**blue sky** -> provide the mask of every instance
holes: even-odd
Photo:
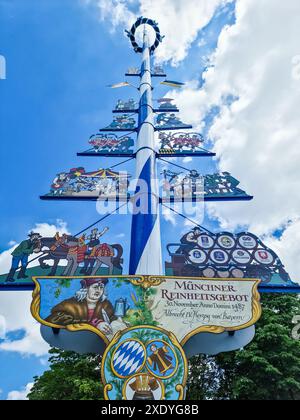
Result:
[[[123,74],[129,66],[138,65],[138,57],[132,50],[123,32],[125,28],[121,26],[112,33],[110,21],[100,21],[94,7],[84,7],[79,0],[0,0],[0,54],[6,57],[7,65],[7,79],[0,82],[0,159],[3,178],[0,189],[1,195],[0,253],[9,248],[10,241],[20,242],[37,223],[55,224],[58,218],[67,223],[69,230],[75,233],[99,218],[93,203],[48,203],[39,200],[39,195],[48,192],[50,183],[57,173],[79,165],[91,170],[116,164],[118,160],[107,159],[77,158],[76,153],[87,149],[87,141],[90,135],[111,122],[111,111],[118,98],[134,97],[138,93],[133,90],[113,91],[107,89],[106,85],[124,80]],[[197,80],[201,84],[202,73],[206,67],[201,57],[210,55],[216,47],[219,34],[224,25],[234,23],[234,2],[223,10],[219,9],[213,19],[199,34],[193,43],[185,60],[176,68],[166,64],[165,68],[170,78],[178,81]],[[45,369],[45,357],[23,356],[19,353],[0,351],[0,399],[6,399],[9,391],[22,389]],[[107,223],[111,228],[109,238],[113,243],[121,232],[125,234],[125,238],[119,239],[126,251],[124,258],[128,257],[130,217],[113,216]],[[178,218],[176,227],[166,221],[162,223],[165,241],[162,245],[178,240],[183,229],[183,222]],[[203,169],[213,171],[215,163],[200,161]],[[206,220],[206,228],[217,228],[216,222]],[[208,125],[219,110],[215,109],[207,118]],[[166,94],[166,89],[159,88],[154,97]],[[15,340],[22,336],[21,330],[9,339]],[[128,170],[134,173],[134,165],[127,165]]]
[[[99,160],[88,158],[78,158],[75,153],[86,150],[88,137],[111,122],[111,110],[119,97],[137,96],[134,89],[112,91],[106,88],[107,84],[123,80],[126,67],[139,63],[139,58],[131,49],[128,40],[123,34],[124,27],[119,28],[111,35],[109,23],[99,22],[92,7],[82,7],[79,1],[68,0],[34,1],[13,0],[9,2],[2,1],[1,26],[1,52],[7,59],[7,80],[1,83],[1,166],[7,175],[6,182],[1,185],[2,206],[1,214],[6,223],[1,225],[0,251],[6,249],[10,240],[21,241],[29,229],[39,222],[54,224],[58,218],[67,221],[70,232],[76,232],[98,219],[94,203],[49,203],[39,201],[39,195],[48,192],[50,183],[57,173],[80,165],[92,170],[100,167],[107,167],[120,161],[106,158]],[[233,18],[223,12],[205,28],[194,43],[186,60],[178,68],[165,67],[170,77],[180,80],[201,79],[201,55],[208,55],[216,44],[221,27]],[[200,48],[196,45],[204,37],[209,43]],[[160,88],[155,97],[166,93],[166,88]],[[119,231],[118,220],[112,224],[116,227],[111,235]],[[126,165],[129,172],[134,173],[134,165]],[[211,162],[201,162],[212,170]]]

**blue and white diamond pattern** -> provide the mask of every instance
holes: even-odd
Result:
[[[126,377],[138,372],[143,366],[145,362],[146,355],[144,346],[139,342],[135,340],[127,340],[120,345],[113,357],[112,363],[115,371],[118,376],[122,377]]]

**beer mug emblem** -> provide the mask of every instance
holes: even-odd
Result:
[[[121,298],[117,300],[115,304],[114,313],[116,317],[121,317],[121,318],[125,317],[126,313],[130,307],[129,303],[128,305],[127,303],[127,299],[125,299]]]

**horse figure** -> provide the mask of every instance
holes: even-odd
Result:
[[[110,245],[106,244],[100,244],[94,248],[91,254],[87,254],[85,258],[85,262],[84,266],[80,272],[86,275],[96,275],[101,266],[104,265],[109,268],[109,274],[113,274],[113,269],[114,267],[122,269],[121,265],[123,261],[122,257],[123,253],[123,249],[121,245],[117,244]],[[115,256],[115,249],[117,252],[117,256]]]
[[[95,275],[101,266],[104,265],[109,268],[109,274],[113,274],[113,267],[121,268],[123,251],[122,246],[118,244],[106,245],[110,255],[104,255],[103,249],[104,243],[95,249],[95,255],[89,255],[87,251],[87,246],[81,242],[83,240],[70,235],[63,235],[62,238],[53,237],[51,238],[47,237],[41,239],[41,249],[45,254],[39,259],[40,267],[43,269],[51,269],[49,276],[55,276],[60,262],[62,260],[69,262],[68,263],[64,270],[63,275],[66,276],[74,276],[78,268],[80,263],[85,262],[86,274],[90,274]],[[50,260],[54,260],[53,267],[44,262]],[[113,255],[115,251],[117,251],[117,256]]]
[[[56,274],[59,263],[62,260],[66,260],[69,252],[69,248],[66,244],[70,241],[78,241],[78,239],[69,235],[63,235],[63,237],[58,239],[57,237],[46,237],[41,239],[41,246],[42,250],[45,254],[38,260],[41,268],[43,269],[47,269],[51,268],[51,273],[50,271],[49,276],[55,276]],[[55,261],[54,262],[52,267],[44,262],[51,260]]]

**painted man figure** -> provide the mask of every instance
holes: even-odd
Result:
[[[65,190],[64,190],[66,185],[70,179],[70,178],[69,174],[63,172],[63,173],[58,174],[53,181],[52,186],[51,184],[51,189],[50,193],[54,195],[61,195],[63,194]]]
[[[187,253],[197,245],[198,245],[198,240],[202,232],[200,228],[199,227],[195,227],[194,229],[183,236],[180,241],[182,245],[176,252],[179,253]]]
[[[154,372],[155,372],[159,371],[160,375],[165,375],[167,371],[174,368],[172,361],[172,356],[168,355],[169,350],[167,346],[162,346],[164,347],[159,348],[154,344],[152,344],[150,349],[152,353],[152,355],[148,357],[147,361],[148,361],[149,365],[152,367]]]
[[[161,150],[173,150],[173,147],[171,143],[172,139],[172,136],[170,134],[160,133],[159,136],[159,138],[161,142],[161,147],[160,145]]]
[[[198,239],[202,232],[200,228],[201,227],[194,227],[193,230],[184,235],[181,239],[181,243],[184,244],[194,245],[198,243]]]
[[[28,259],[31,254],[35,253],[39,253],[41,250],[41,243],[40,241],[42,237],[41,235],[37,233],[32,232],[28,235],[29,239],[22,242],[12,253],[12,265],[10,271],[6,280],[6,282],[14,282],[14,276],[21,263],[21,269],[18,275],[17,279],[24,279],[29,277],[26,274],[26,270],[28,263]]]
[[[112,150],[115,151],[119,151],[119,150],[124,153],[133,153],[132,149],[131,149],[134,145],[134,141],[132,138],[128,137],[124,137],[124,138],[117,142],[116,147]]]
[[[96,279],[91,278],[80,281],[82,288],[76,293],[74,297],[66,300],[60,303],[51,310],[51,315],[45,320],[52,324],[64,326],[84,323],[89,324],[97,328],[106,335],[112,334],[112,330],[111,323],[117,319],[114,314],[114,309],[111,302],[107,298],[105,294],[105,287],[108,282],[108,278],[100,278]]]
[[[100,239],[105,233],[109,231],[109,227],[105,227],[101,232],[96,228],[91,231],[91,235],[88,236],[87,239],[89,241],[87,245],[87,251],[85,257],[84,266],[79,273],[87,275],[91,275],[95,260],[96,256],[96,252],[98,248],[99,248],[101,244]]]
[[[66,258],[68,263],[63,272],[63,276],[74,276],[78,267],[80,263],[84,262],[85,256],[87,250],[87,246],[85,242],[85,235],[83,235],[79,238],[69,238],[65,244],[68,248],[68,252]]]

